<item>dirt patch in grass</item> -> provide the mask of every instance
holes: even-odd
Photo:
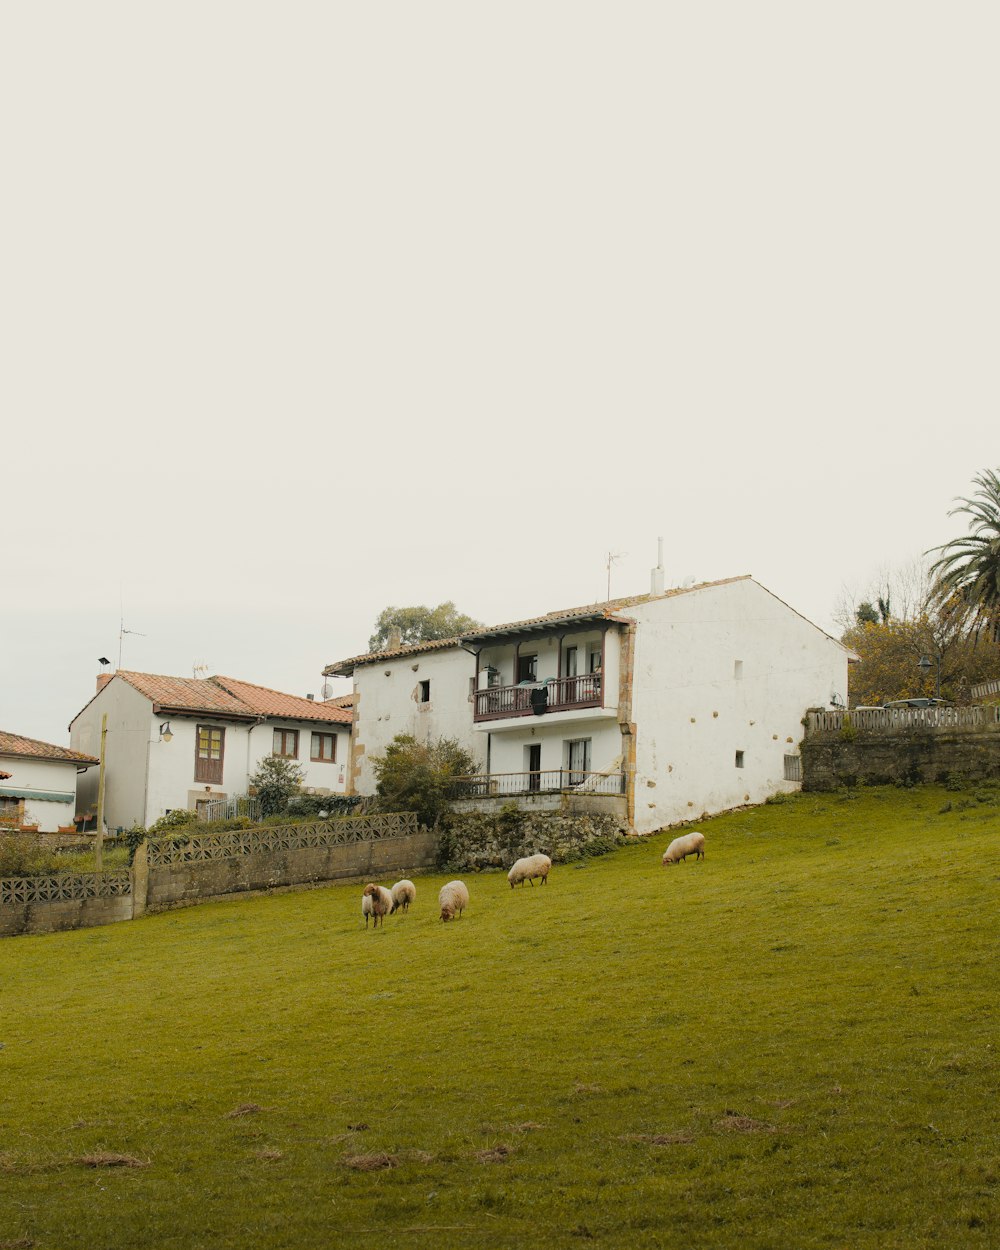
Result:
[[[259,1113],[263,1111],[263,1107],[255,1103],[246,1103],[238,1106],[226,1114],[224,1118],[239,1118]]]
[[[572,1092],[576,1095],[583,1095],[600,1094],[604,1092],[603,1087],[597,1084],[591,1084],[578,1081],[574,1083]]]
[[[276,1149],[266,1149],[255,1152],[255,1157],[262,1162],[272,1162],[280,1160],[284,1157],[284,1152]]]
[[[660,1146],[667,1146],[692,1144],[695,1139],[692,1134],[682,1131],[668,1133],[646,1134],[633,1134],[625,1135],[621,1140],[632,1143]]]
[[[30,1250],[35,1245],[34,1241],[28,1238],[0,1241],[0,1250]]]
[[[345,1157],[342,1162],[344,1166],[356,1171],[377,1171],[396,1167],[398,1163],[397,1157],[387,1153],[371,1153]]]
[[[774,1133],[778,1132],[777,1126],[731,1111],[727,1111],[723,1117],[716,1122],[716,1127],[728,1132],[751,1133]]]
[[[355,1133],[367,1131],[369,1129],[369,1125],[364,1122],[347,1125],[348,1130]]]
[[[91,1168],[145,1168],[151,1165],[149,1160],[143,1161],[132,1155],[101,1151],[81,1156],[73,1161],[78,1165]]]
[[[496,1163],[505,1162],[513,1152],[513,1148],[505,1144],[501,1143],[489,1149],[478,1151],[475,1153],[475,1157],[479,1162],[486,1163]]]

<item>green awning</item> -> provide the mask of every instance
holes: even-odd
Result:
[[[76,803],[76,792],[65,792],[34,790],[22,787],[0,785],[0,797],[18,798],[67,803]]]

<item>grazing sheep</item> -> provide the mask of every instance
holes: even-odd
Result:
[[[519,859],[514,863],[508,874],[508,880],[512,889],[517,884],[522,884],[527,880],[530,886],[533,886],[533,878],[540,877],[542,885],[546,884],[552,861],[546,854],[536,854],[531,856]]]
[[[662,864],[666,866],[686,859],[689,854],[695,854],[697,859],[704,859],[704,837],[700,832],[694,831],[672,841],[663,855]]]
[[[407,912],[409,906],[415,899],[415,885],[407,879],[402,879],[391,887],[392,905],[390,915],[400,908]]]
[[[384,916],[391,911],[393,900],[390,891],[385,887],[374,884],[367,884],[363,892],[362,912],[365,916],[367,929],[369,913],[374,919],[374,927],[378,928],[380,921],[384,925]],[[365,898],[371,903],[368,911],[365,907]]]
[[[469,892],[463,882],[456,880],[444,885],[439,893],[439,900],[442,921],[447,921],[455,918],[456,914],[460,917],[469,902]]]

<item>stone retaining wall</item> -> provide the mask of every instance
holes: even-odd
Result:
[[[451,817],[448,831],[441,839],[441,856],[452,870],[474,871],[486,868],[508,868],[516,859],[536,853],[546,853],[556,862],[574,859],[586,854],[588,849],[624,841],[627,825],[623,814],[606,810],[569,816],[538,811],[515,810],[509,804],[498,812],[456,812]]]
[[[957,733],[912,729],[893,734],[821,734],[803,739],[801,749],[804,791],[823,791],[856,784],[902,784],[941,783],[954,778],[1000,778],[1000,733]]]
[[[145,882],[137,881],[137,895],[144,898],[146,911],[156,911],[235,893],[270,889],[328,881],[362,879],[380,881],[412,871],[434,868],[437,858],[438,836],[425,830],[403,836],[322,847],[306,847],[255,852],[221,859],[156,866],[148,866],[142,847],[136,857],[137,875],[147,874]]]

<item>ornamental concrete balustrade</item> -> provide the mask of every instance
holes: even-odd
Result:
[[[806,715],[806,736],[828,733],[839,733],[847,729],[859,733],[881,734],[905,732],[909,730],[953,732],[957,730],[984,731],[1000,727],[1000,706],[970,706],[965,707],[891,708],[869,708],[844,711],[809,711]]]

